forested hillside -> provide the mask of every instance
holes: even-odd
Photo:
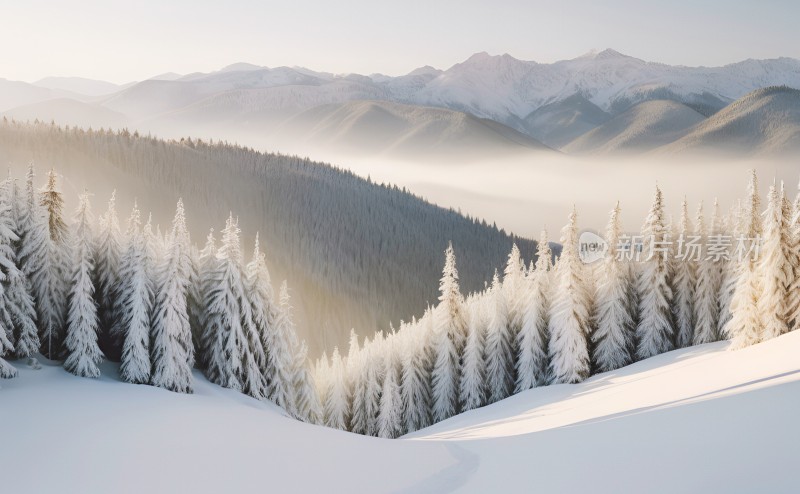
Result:
[[[201,244],[209,225],[223,225],[230,211],[237,215],[247,243],[259,231],[275,280],[286,278],[292,288],[299,333],[308,340],[312,355],[335,344],[344,345],[351,326],[361,335],[371,335],[376,329],[423,312],[428,303],[435,303],[443,250],[452,240],[463,272],[462,287],[466,292],[482,289],[496,267],[502,266],[515,240],[526,258],[532,258],[535,242],[516,238],[497,228],[434,205],[399,188],[376,184],[342,169],[296,157],[262,153],[234,145],[193,140],[165,141],[124,131],[120,133],[64,128],[48,124],[21,124],[4,120],[0,126],[0,159],[19,170],[32,159],[41,170],[53,167],[65,175],[64,189],[67,197],[77,197],[86,185],[102,199],[117,189],[121,209],[128,208],[135,198],[153,209],[154,222],[167,225],[173,214],[176,199],[183,197],[192,242]]]

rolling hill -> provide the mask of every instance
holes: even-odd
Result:
[[[544,143],[557,149],[562,147],[579,136],[601,125],[610,119],[611,115],[601,109],[579,94],[575,94],[563,100],[540,107],[524,118],[524,124],[528,134],[534,136]]]
[[[703,115],[683,104],[667,100],[654,100],[643,102],[633,106],[621,114],[582,135],[562,148],[569,154],[605,154],[643,152],[677,140],[687,134],[691,128],[706,119]]]
[[[736,101],[697,126],[687,135],[659,149],[657,153],[664,154],[726,152],[732,155],[743,156],[770,156],[785,155],[800,151],[800,91],[784,86],[779,86],[756,90]]]
[[[54,121],[62,125],[78,126],[84,128],[103,128],[120,129],[129,124],[128,119],[122,114],[99,105],[92,103],[82,102],[67,98],[57,98],[14,108],[2,113],[2,116],[19,121],[33,121],[37,119],[47,123]]]

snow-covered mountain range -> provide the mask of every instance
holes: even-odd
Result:
[[[255,144],[272,147],[279,145],[268,138],[279,132],[285,122],[301,113],[321,106],[368,100],[447,109],[498,122],[558,149],[643,100],[669,100],[685,105],[707,117],[754,90],[779,84],[800,89],[800,60],[792,59],[748,60],[720,67],[686,67],[647,62],[610,49],[548,64],[519,60],[509,55],[476,54],[444,71],[426,66],[402,76],[334,74],[295,67],[261,67],[249,64],[234,64],[211,73],[169,74],[130,85],[116,86],[96,81],[50,78],[31,84],[1,80],[0,110],[11,115],[39,115],[41,120],[58,114],[42,103],[69,97],[99,109],[96,113],[107,116],[109,110],[124,116],[126,125],[171,137],[190,134],[246,141],[261,140]],[[98,120],[98,126],[107,124],[108,118]],[[87,95],[74,92],[84,87]],[[392,135],[390,141],[402,136]]]

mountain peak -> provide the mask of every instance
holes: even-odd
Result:
[[[630,59],[634,57],[623,54],[611,48],[607,48],[607,49],[600,51],[593,49],[586,53],[576,58],[576,60],[584,59],[585,60],[602,60],[625,59]]]
[[[252,71],[259,70],[265,68],[249,63],[239,62],[224,67],[217,72],[229,72]]]

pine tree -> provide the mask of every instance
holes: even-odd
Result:
[[[71,373],[83,377],[99,377],[100,373],[98,366],[103,357],[97,341],[98,321],[97,308],[94,297],[94,286],[92,282],[92,273],[94,266],[94,259],[90,205],[88,192],[84,192],[80,198],[80,203],[76,213],[74,244],[75,264],[69,298],[69,308],[67,322],[67,334],[65,342],[68,353],[63,367]]]
[[[554,383],[576,383],[588,378],[590,371],[588,340],[590,333],[590,312],[588,291],[585,282],[583,265],[578,255],[577,211],[573,210],[569,217],[569,222],[562,231],[562,251],[556,271],[557,280],[548,324],[550,336],[548,350],[550,361],[550,375]]]
[[[378,436],[378,417],[380,409],[380,403],[384,377],[385,367],[385,355],[383,349],[383,333],[379,331],[375,335],[370,345],[369,352],[369,363],[366,365],[367,369],[365,398],[366,435],[373,436]]]
[[[761,319],[757,302],[761,292],[761,283],[757,269],[755,252],[751,251],[744,254],[740,263],[739,274],[731,302],[731,317],[723,329],[725,336],[732,340],[731,349],[736,349],[748,346],[759,342],[761,338]],[[762,227],[760,215],[760,198],[758,194],[757,179],[755,171],[751,171],[751,178],[748,188],[748,200],[741,216],[741,225],[738,230],[744,241],[751,241],[756,242],[762,233]]]
[[[433,389],[433,415],[436,422],[443,420],[459,412],[458,396],[460,377],[461,357],[465,343],[466,327],[465,310],[458,283],[458,275],[452,244],[445,250],[445,264],[440,282],[440,290],[439,305],[434,313],[436,318],[436,329],[434,338],[436,350],[432,375]]]
[[[787,315],[786,319],[789,324],[789,329],[794,330],[800,328],[800,192],[798,192],[792,208],[792,210],[789,227],[789,254],[788,258],[793,268],[791,282],[788,290],[787,311]]]
[[[350,409],[349,404],[351,399],[349,394],[344,366],[337,347],[335,347],[333,351],[330,370],[328,375],[327,384],[327,390],[324,403],[324,422],[326,426],[342,430],[347,430],[350,417]]]
[[[786,320],[787,312],[788,290],[792,275],[792,266],[786,256],[788,251],[789,237],[788,213],[784,213],[784,201],[785,195],[782,186],[780,193],[774,184],[770,187],[768,205],[765,215],[764,232],[764,242],[760,252],[757,267],[758,277],[761,281],[761,292],[757,303],[758,311],[761,317],[762,341],[774,338],[788,332],[788,325]]]
[[[61,356],[64,330],[66,292],[62,277],[61,257],[57,255],[57,249],[50,235],[48,214],[37,199],[34,183],[34,171],[32,162],[28,168],[26,185],[25,206],[21,213],[20,230],[22,234],[19,253],[21,269],[30,281],[35,307],[42,353],[48,358],[55,359]]]
[[[426,361],[427,334],[422,323],[412,325],[413,332],[403,349],[401,359],[402,368],[400,385],[401,389],[401,401],[403,408],[403,425],[406,431],[411,432],[430,426],[431,420],[430,409],[431,405],[430,374],[429,365]]]
[[[0,216],[0,220],[8,229],[0,242],[5,253],[3,264],[6,277],[3,293],[5,304],[13,326],[13,339],[15,347],[15,355],[19,358],[31,358],[39,351],[40,343],[35,320],[36,316],[33,298],[30,293],[30,284],[19,263],[19,254],[21,246],[21,237],[19,233],[20,209],[25,205],[20,204],[17,183],[8,178],[3,184],[0,199],[0,208],[4,212]]]
[[[488,316],[485,345],[487,397],[487,403],[493,403],[508,397],[512,393],[514,384],[513,367],[513,349],[509,343],[515,337],[511,334],[508,322],[508,305],[505,297],[505,293],[500,284],[496,271],[489,291],[487,308]]]
[[[513,244],[506,263],[502,284],[502,288],[506,302],[508,314],[508,326],[511,337],[510,346],[513,355],[511,373],[512,382],[516,382],[516,372],[514,361],[519,351],[518,342],[518,337],[522,327],[525,311],[526,295],[525,265],[517,245]]]
[[[729,338],[725,330],[731,317],[731,303],[740,274],[742,266],[735,257],[728,256],[721,267],[719,297],[719,319],[717,327],[717,333],[722,337]],[[727,217],[725,235],[720,231],[716,232],[718,239],[730,237],[732,241],[740,234],[742,220],[741,203],[731,209]]]
[[[602,262],[600,280],[597,290],[595,320],[597,329],[592,335],[593,348],[592,361],[595,372],[605,372],[615,370],[632,363],[635,349],[635,307],[630,267],[612,250],[606,254]],[[621,229],[619,217],[621,208],[618,203],[611,212],[606,235],[606,241],[610,249],[616,249],[620,242]]]
[[[366,343],[364,349],[360,348],[358,338],[355,331],[351,330],[349,348],[347,360],[347,369],[352,396],[351,410],[350,431],[359,434],[365,434],[366,428],[365,400],[366,367],[368,363]]]
[[[469,310],[468,334],[465,348],[459,392],[462,410],[466,411],[481,407],[486,404],[486,359],[484,354],[486,322],[484,315],[484,307],[481,299],[476,296],[466,303]]]
[[[265,392],[268,397],[270,383],[275,371],[270,354],[275,334],[276,306],[274,302],[274,296],[264,254],[260,251],[259,237],[257,233],[252,258],[246,267],[245,292],[249,301],[253,327],[248,333],[249,343],[256,365],[261,369]]]
[[[97,301],[99,322],[101,347],[108,358],[113,361],[120,361],[125,330],[119,323],[119,315],[117,311],[117,300],[119,296],[119,266],[122,247],[121,235],[115,203],[117,191],[113,191],[106,211],[100,217],[99,221],[98,236],[95,249],[95,261],[94,281],[96,288],[95,296]]]
[[[380,401],[379,413],[377,423],[377,436],[383,438],[395,438],[402,434],[401,425],[401,414],[402,406],[400,388],[398,383],[397,370],[392,357],[392,351],[386,352],[385,371]]]
[[[296,409],[294,383],[296,342],[294,338],[294,332],[291,319],[291,307],[287,284],[285,279],[280,288],[279,297],[279,306],[274,323],[274,336],[271,342],[270,352],[272,369],[268,394],[268,398],[290,414],[294,414]]]
[[[695,325],[692,343],[698,345],[718,341],[717,329],[718,325],[719,311],[717,296],[719,289],[720,278],[717,263],[714,259],[707,256],[700,259],[697,267],[694,294],[694,317]],[[695,233],[701,239],[701,243],[705,251],[708,244],[708,239],[703,212],[703,205],[701,201],[696,214]],[[718,230],[713,226],[715,221],[712,221],[712,233]]]
[[[215,271],[217,249],[214,234],[215,229],[211,228],[207,237],[205,246],[198,254],[196,262],[196,268],[193,272],[194,278],[190,288],[189,306],[190,312],[190,323],[197,352],[197,365],[202,369],[206,368],[211,344],[214,335],[209,331],[206,318],[206,304],[209,294],[209,289],[213,282],[212,275]],[[250,289],[248,277],[248,297]]]
[[[698,261],[694,252],[686,246],[690,241],[693,229],[689,215],[687,202],[685,198],[681,207],[680,227],[678,241],[684,243],[684,252],[680,253],[683,258],[675,259],[672,284],[674,289],[673,308],[673,315],[676,332],[676,348],[683,348],[691,345],[693,340],[695,323],[694,318],[694,308],[693,304],[696,279],[696,265]]]
[[[128,222],[127,245],[120,261],[119,272],[120,285],[118,293],[117,312],[123,338],[120,373],[123,380],[136,384],[149,384],[152,365],[150,357],[150,324],[153,306],[152,286],[148,278],[148,262],[145,241],[141,229],[140,213],[135,203]]]
[[[11,206],[8,193],[9,181],[5,180],[0,188],[0,282],[0,331],[0,378],[10,378],[16,376],[17,371],[2,358],[14,352],[14,323],[10,314],[9,297],[9,287],[10,277],[15,275],[14,255],[11,241],[16,237],[13,231],[13,220]]]
[[[516,362],[516,370],[517,380],[515,384],[515,392],[519,392],[546,384],[548,360],[547,351],[547,332],[548,320],[550,280],[550,270],[552,266],[552,254],[548,241],[547,231],[543,229],[537,247],[536,264],[531,266],[528,275],[528,284],[526,301],[524,311],[522,328],[518,336],[518,345],[519,351]]]
[[[192,393],[193,387],[192,369],[194,358],[187,309],[187,291],[190,272],[188,254],[188,238],[182,201],[179,200],[166,253],[157,275],[159,286],[155,299],[152,327],[151,359],[153,363],[151,378],[152,384],[175,392]]]
[[[323,414],[316,390],[317,388],[308,366],[307,349],[306,343],[304,341],[295,345],[295,350],[292,371],[292,386],[294,409],[291,415],[297,419],[312,424],[322,424],[322,414]]]
[[[664,223],[663,200],[661,190],[656,186],[654,202],[642,228],[643,246],[642,253],[646,259],[642,262],[636,285],[638,298],[638,324],[636,329],[637,343],[636,355],[638,359],[645,359],[672,350],[675,331],[671,310],[673,299],[673,290],[669,283],[669,260],[670,250],[668,246],[670,239],[669,231]]]

